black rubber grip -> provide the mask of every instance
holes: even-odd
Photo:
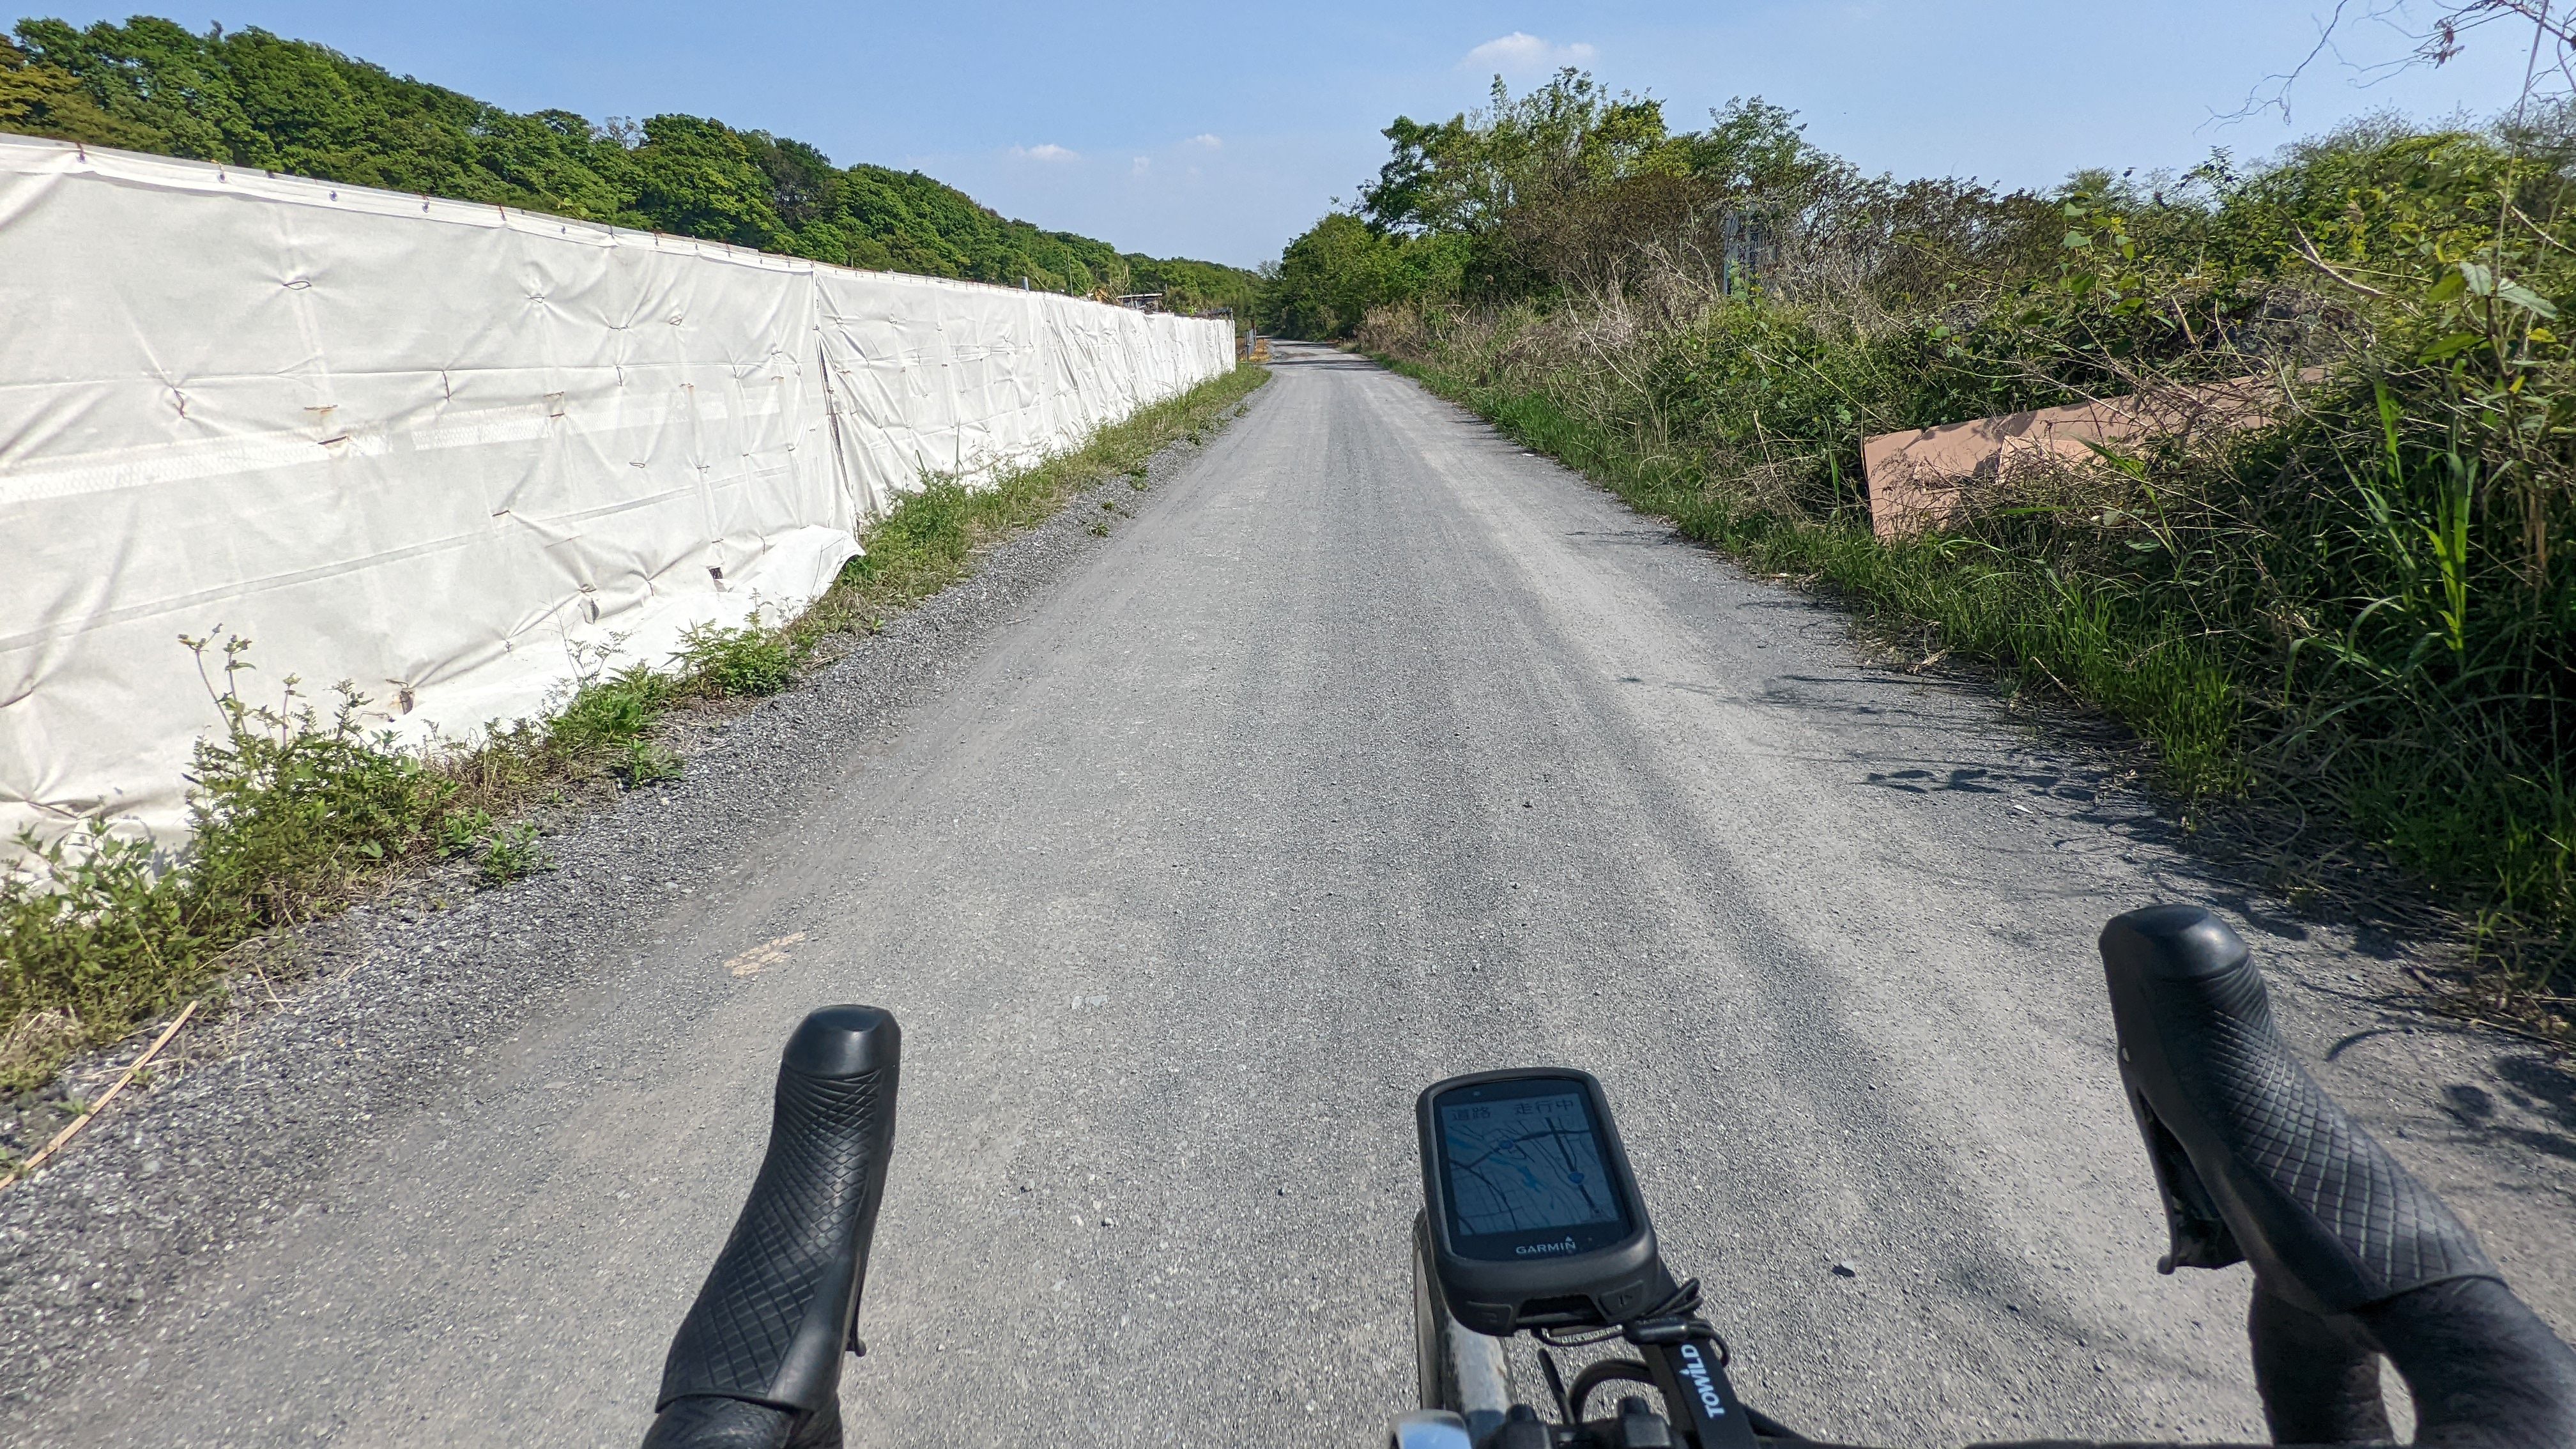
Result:
[[[2361,1310],[2353,1317],[2405,1379],[2416,1414],[2415,1444],[2450,1449],[2526,1449],[2576,1445],[2576,1354],[2499,1280],[2466,1277],[2432,1285]]]
[[[2274,1442],[2283,1445],[2383,1443],[2394,1438],[2382,1394],[2380,1350],[2358,1319],[2350,1315],[2322,1316],[2304,1311],[2267,1292],[2258,1281],[2249,1309],[2248,1326],[2254,1376]]]
[[[656,1410],[685,1399],[726,1398],[791,1410],[803,1423],[830,1410],[835,1426],[841,1355],[850,1346],[895,1125],[901,1033],[890,1013],[866,1006],[834,1006],[811,1012],[790,1039],[781,1064],[768,1151],[736,1225],[670,1347]]]
[[[2176,1245],[2171,1265],[2214,1267],[2249,1259],[2265,1291],[2311,1314],[2343,1314],[2438,1282],[2497,1274],[2474,1238],[2441,1201],[2345,1114],[2305,1073],[2275,1032],[2264,983],[2243,942],[2223,923],[2196,906],[2157,906],[2116,917],[2100,937],[2119,1043],[2121,1074],[2163,1189]]]
[[[792,1411],[739,1399],[719,1397],[682,1397],[661,1408],[640,1449],[801,1449],[808,1443],[835,1449],[841,1444],[839,1419],[834,1414],[826,1424],[822,1413],[807,1417],[805,1434],[799,1435],[799,1416]]]

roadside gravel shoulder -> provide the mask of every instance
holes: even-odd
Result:
[[[155,1317],[183,1313],[197,1293],[221,1289],[226,1256],[314,1205],[334,1165],[415,1119],[473,1067],[474,1052],[626,964],[637,935],[695,889],[714,862],[731,860],[928,700],[1040,595],[1106,545],[1101,522],[1117,523],[1204,450],[1184,440],[1154,457],[1140,492],[1126,475],[1090,486],[1048,520],[987,550],[968,576],[867,636],[838,636],[839,656],[778,697],[676,716],[662,742],[686,762],[683,777],[610,800],[579,799],[537,815],[554,869],[499,889],[481,889],[463,864],[411,876],[341,916],[256,945],[230,983],[234,1007],[223,1020],[189,1034],[58,1159],[0,1196],[0,1431],[107,1339],[150,1334]],[[72,1078],[106,1080],[140,1052],[149,1034],[73,1065]]]

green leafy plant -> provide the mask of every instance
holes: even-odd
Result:
[[[198,745],[192,777],[192,833],[198,842],[188,869],[206,897],[263,924],[292,922],[343,893],[358,879],[423,848],[457,788],[413,753],[393,748],[391,734],[360,723],[366,699],[345,683],[337,687],[338,702],[327,719],[301,700],[296,677],[286,676],[277,707],[253,705],[239,691],[250,641],[236,637],[222,642],[220,678],[208,684],[225,724],[223,735]],[[205,666],[209,640],[183,640]]]
[[[538,843],[538,830],[534,825],[523,824],[498,830],[486,838],[477,868],[486,885],[499,886],[552,867],[552,860]]]
[[[637,739],[628,742],[616,772],[626,788],[632,790],[679,777],[683,774],[683,763],[667,750],[649,740]]]
[[[470,855],[492,829],[493,821],[489,810],[477,808],[452,811],[441,819],[437,831],[438,852],[443,856],[452,858]]]
[[[642,666],[633,666],[608,676],[581,682],[561,711],[548,724],[547,743],[565,757],[577,757],[607,746],[622,744],[650,730],[678,694],[673,681]]]
[[[811,640],[779,630],[761,628],[756,624],[732,628],[701,624],[684,631],[681,650],[674,656],[684,687],[708,697],[763,696],[776,693],[791,685],[811,652]]]
[[[209,984],[223,951],[257,930],[302,920],[334,907],[364,880],[432,851],[458,785],[359,720],[366,700],[344,684],[327,717],[303,701],[293,676],[285,680],[276,706],[252,704],[242,693],[250,641],[187,639],[224,726],[221,736],[199,743],[191,773],[192,849],[176,861],[98,817],[47,843],[22,834],[23,860],[0,875],[0,1006],[14,1045],[0,1059],[0,1090],[22,1089],[51,1070],[62,1054],[174,1007]],[[20,1033],[33,1020],[54,1023],[31,1038]]]

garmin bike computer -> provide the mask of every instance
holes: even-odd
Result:
[[[1439,1082],[1422,1093],[1417,1108],[1434,1270],[1452,1316],[1474,1331],[1501,1337],[1522,1328],[1621,1324],[1653,1309],[1674,1292],[1599,1082],[1587,1073],[1561,1067],[1476,1073]]]

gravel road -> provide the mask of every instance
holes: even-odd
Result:
[[[980,575],[699,749],[687,779],[576,823],[553,842],[562,870],[437,911],[392,901],[312,934],[322,974],[208,1063],[107,1120],[65,1164],[0,1197],[0,1435],[22,1444],[633,1444],[647,1421],[663,1348],[750,1182],[779,1042],[813,1005],[866,1000],[902,1017],[906,1056],[896,1161],[846,1401],[856,1444],[1372,1444],[1412,1392],[1405,1247],[1416,1198],[1411,1098],[1438,1075],[1531,1060],[1583,1065],[1606,1081],[1671,1259],[1703,1278],[1748,1399],[1812,1434],[1907,1445],[2017,1435],[2260,1437],[2241,1339],[2244,1270],[2165,1279],[2148,1170],[2118,1097],[2093,936],[2115,911],[2180,896],[2220,906],[2267,962],[2285,1027],[2331,1088],[2456,1205],[2543,1314],[2576,1329],[2576,1084],[2535,1050],[2385,1010],[2401,947],[2293,916],[2198,865],[2147,805],[2004,718],[1982,692],[1867,665],[1828,608],[1733,569],[1401,379],[1334,352],[1287,347],[1244,420],[998,552]],[[1137,513],[1093,540],[1103,497]]]

